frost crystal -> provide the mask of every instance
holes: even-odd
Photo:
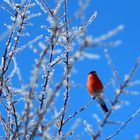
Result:
[[[85,58],[92,59],[99,59],[100,57],[100,56],[96,54],[86,53],[84,51],[83,55]]]
[[[8,0],[2,0],[5,2],[10,5],[12,5],[10,1]]]

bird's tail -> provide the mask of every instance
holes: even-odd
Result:
[[[108,109],[102,97],[101,96],[97,96],[97,100],[99,103],[101,107],[104,112],[108,112]]]

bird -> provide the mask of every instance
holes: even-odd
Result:
[[[108,112],[108,109],[104,101],[102,96],[103,90],[104,89],[103,85],[96,72],[97,71],[93,71],[89,72],[87,80],[86,87],[88,91],[88,92],[90,95],[91,96],[95,98],[98,102],[100,105],[102,109],[105,113]]]

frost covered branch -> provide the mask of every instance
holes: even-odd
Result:
[[[119,129],[114,133],[108,137],[107,136],[106,140],[110,140],[111,139],[117,135],[126,127],[128,123],[130,123],[131,120],[135,118],[134,117],[140,113],[140,108],[138,109],[137,109],[135,113],[126,121],[124,123],[120,129]]]

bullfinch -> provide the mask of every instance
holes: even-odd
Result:
[[[87,82],[86,86],[88,91],[90,95],[91,96],[96,97],[97,100],[101,107],[104,112],[108,112],[108,109],[105,103],[101,94],[103,93],[103,88],[104,88],[102,83],[98,76],[97,75],[96,71],[92,71],[90,72],[89,72],[87,80]]]

